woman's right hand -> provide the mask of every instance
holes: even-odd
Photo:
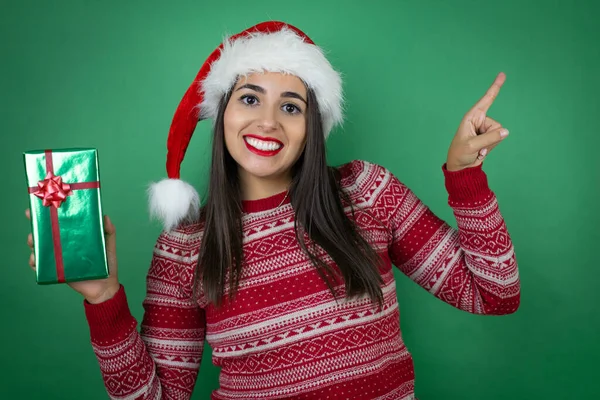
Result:
[[[114,226],[108,217],[104,215],[104,228],[107,256],[109,271],[109,277],[104,279],[91,280],[74,282],[68,282],[67,284],[84,297],[89,303],[96,304],[107,300],[113,297],[120,287],[118,280],[117,271],[116,246],[116,231]],[[30,267],[35,271],[36,268],[32,233],[28,235],[27,243],[31,250],[31,254],[29,260]],[[26,211],[26,216],[29,220],[31,217],[29,208]]]

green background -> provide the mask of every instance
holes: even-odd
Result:
[[[597,399],[600,394],[600,319],[598,315],[600,169],[596,157],[600,143],[598,121],[600,107],[599,2],[513,1],[334,1],[186,2],[142,1],[2,1],[0,16],[2,145],[0,163],[2,174],[2,258],[0,399],[107,399],[89,338],[80,295],[63,285],[39,287],[27,264],[29,224],[23,213],[28,204],[22,152],[29,149],[88,146],[99,148],[103,206],[117,227],[120,281],[126,286],[133,314],[141,320],[146,273],[160,226],[147,218],[146,185],[165,176],[166,137],[175,107],[203,62],[226,33],[235,33],[262,20],[279,19],[297,25],[328,51],[332,64],[344,73],[347,121],[327,142],[332,165],[359,158],[385,165],[414,190],[437,214],[455,226],[440,168],[461,117],[484,93],[500,70],[508,78],[489,114],[510,130],[510,137],[492,152],[484,165],[515,244],[522,278],[522,305],[516,314],[502,317],[480,317],[461,312],[437,300],[402,275],[397,274],[403,336],[415,359],[417,393],[420,399]],[[209,159],[209,122],[197,128],[183,166],[183,177],[203,191]],[[207,346],[193,399],[207,399],[219,381]]]

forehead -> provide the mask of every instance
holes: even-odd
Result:
[[[278,72],[252,72],[238,78],[235,85],[236,88],[245,84],[251,84],[260,86],[268,92],[271,91],[293,91],[302,93],[306,93],[306,88],[304,83],[301,79],[294,75]]]

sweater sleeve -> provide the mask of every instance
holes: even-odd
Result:
[[[84,301],[85,314],[89,325],[93,350],[97,358],[106,389],[111,399],[190,399],[196,380],[202,356],[205,333],[204,311],[190,300],[190,293],[183,288],[182,280],[190,277],[192,267],[185,264],[181,250],[167,233],[162,233],[156,244],[146,280],[146,295],[143,301],[144,313],[139,334],[136,328],[137,322],[130,312],[123,285],[114,297],[103,303],[93,304]]]
[[[451,172],[446,169],[445,163],[442,167],[450,206],[456,219],[457,229],[453,228],[433,213],[417,196],[390,173],[386,172],[389,181],[387,201],[393,197],[395,206],[389,218],[391,238],[388,251],[392,262],[409,278],[441,300],[461,310],[477,314],[500,315],[516,312],[520,302],[520,282],[514,248],[495,195],[489,188],[486,175],[480,166]]]

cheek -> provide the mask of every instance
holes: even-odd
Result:
[[[230,154],[234,152],[233,143],[233,138],[231,137],[230,130],[229,130],[226,125],[224,128],[224,138],[225,146],[229,152]]]
[[[223,125],[224,123],[224,134],[225,144],[229,147],[234,145],[243,126],[243,122],[240,117],[240,114],[230,109],[225,111]]]
[[[294,127],[289,133],[290,144],[292,144],[294,148],[299,149],[297,150],[302,150],[306,142],[306,126],[303,120],[297,123]]]
[[[225,110],[224,114],[223,119],[224,128],[226,136],[227,136],[230,131],[231,133],[232,127],[234,123],[235,117],[234,119],[235,114],[236,113],[232,112],[231,107],[229,107]]]
[[[231,127],[230,124],[227,123],[227,121],[224,121],[224,127],[223,125],[224,133],[224,137],[225,145],[229,148],[230,148],[232,140],[232,132],[234,132]]]

